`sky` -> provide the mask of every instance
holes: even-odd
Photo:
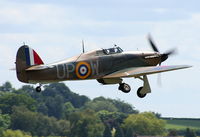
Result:
[[[25,43],[34,49],[40,56],[45,63],[51,63],[77,55],[81,53],[82,49],[81,41],[84,40],[85,46],[85,50],[88,51],[98,48],[109,48],[116,44],[121,47],[124,51],[145,50],[152,50],[147,40],[147,36],[150,32],[160,51],[163,52],[175,48],[177,49],[177,54],[169,58],[163,65],[192,65],[192,68],[163,73],[161,74],[162,86],[159,86],[157,80],[158,74],[148,76],[151,85],[152,93],[147,95],[144,99],[138,98],[136,94],[137,89],[143,84],[141,80],[132,78],[123,79],[127,83],[131,86],[132,90],[129,94],[122,93],[118,89],[118,85],[109,85],[104,86],[100,84],[95,80],[77,81],[66,81],[65,83],[73,92],[90,97],[91,99],[99,96],[103,96],[107,98],[120,99],[133,105],[138,110],[142,112],[147,111],[152,111],[160,113],[166,117],[175,117],[200,118],[199,100],[200,96],[199,84],[200,62],[200,8],[199,10],[200,1],[194,0],[170,0],[166,1],[154,0],[80,0],[73,1],[65,0],[56,1],[58,0],[17,0],[13,1],[9,0],[0,0],[0,70],[0,84],[10,81],[16,89],[25,84],[18,81],[16,77],[15,71],[8,70],[15,67],[16,52],[21,45]]]

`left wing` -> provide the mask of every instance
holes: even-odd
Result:
[[[125,69],[118,71],[115,72],[107,75],[102,78],[115,78],[132,77],[138,77],[140,76],[153,74],[158,73],[169,71],[177,70],[179,69],[183,69],[188,68],[193,66],[183,65],[175,65],[171,66],[158,66],[142,67],[134,67]]]

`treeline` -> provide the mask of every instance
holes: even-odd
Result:
[[[200,118],[181,118],[167,117],[162,117],[163,120],[189,120],[200,121]]]
[[[111,99],[102,97],[98,97],[92,100],[86,96],[82,96],[72,92],[64,83],[55,83],[45,86],[43,91],[41,93],[37,93],[33,87],[28,85],[22,87],[18,89],[12,87],[11,83],[7,82],[0,86],[0,136],[5,137],[16,136],[14,137],[49,136],[81,137],[132,137],[135,135],[166,135],[173,132],[169,131],[166,131],[165,126],[166,122],[158,118],[159,114],[149,112],[141,113],[130,104],[118,99]]]

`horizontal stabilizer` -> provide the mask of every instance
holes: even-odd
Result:
[[[14,71],[17,69],[15,68],[11,68],[8,70]]]
[[[25,70],[28,71],[35,71],[42,70],[46,69],[53,68],[53,66],[39,65],[37,66],[33,66]]]

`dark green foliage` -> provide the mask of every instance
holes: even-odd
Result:
[[[124,101],[112,99],[107,99],[103,97],[98,97],[92,100],[92,101],[85,105],[87,109],[88,108],[95,110],[97,112],[102,110],[106,110],[110,112],[120,112],[128,114],[134,114],[139,112],[136,109],[135,111],[133,106],[129,104],[124,102]]]
[[[26,85],[16,91],[9,82],[1,86],[2,92],[0,92],[0,108],[2,112],[2,115],[0,115],[0,128],[4,134],[8,136],[10,135],[17,134],[20,136],[40,136],[56,136],[79,137],[111,137],[111,131],[115,131],[114,137],[131,137],[137,133],[142,133],[137,131],[138,128],[144,132],[142,129],[145,126],[146,133],[153,135],[159,135],[163,133],[156,130],[164,126],[164,123],[160,124],[158,119],[153,115],[146,114],[142,114],[141,122],[135,121],[131,118],[128,118],[133,114],[137,114],[139,115],[137,110],[135,110],[133,106],[120,100],[112,99],[101,97],[96,98],[92,100],[85,96],[81,96],[75,93],[71,92],[67,86],[63,83],[55,83],[48,85],[44,87],[44,91],[40,93],[35,92],[35,90],[33,86]],[[156,125],[154,121],[157,121]],[[146,119],[150,118],[151,120]],[[134,121],[133,123],[130,122]]]
[[[195,130],[195,132],[196,136],[200,136],[200,130]]]
[[[44,87],[44,91],[38,94],[32,86],[27,86],[27,85],[22,87],[22,88],[17,91],[15,91],[19,93],[19,91],[24,94],[26,94],[30,96],[39,102],[45,102],[47,97],[51,97],[53,98],[58,95],[62,97],[64,102],[70,102],[72,103],[74,107],[79,108],[83,106],[86,102],[90,101],[90,99],[88,97],[74,93],[63,83],[53,83],[45,86]]]
[[[105,129],[103,133],[103,137],[112,137],[111,130],[111,128],[109,124],[105,124]]]
[[[70,115],[69,119],[71,124],[70,131],[70,137],[101,137],[103,136],[104,126],[103,124],[97,115],[96,115],[94,111],[90,110],[85,110],[81,112],[75,112]]]
[[[111,128],[116,128],[114,127],[118,124],[122,124],[122,122],[123,122],[126,117],[127,119],[127,114],[126,114],[119,112],[109,112],[105,110],[101,110],[103,111],[100,111],[97,113],[100,118],[105,124],[109,124]]]
[[[67,102],[64,104],[64,108],[63,117],[65,119],[69,119],[69,117],[71,114],[71,113],[76,111],[76,110],[73,105],[69,102]]]
[[[23,94],[29,96],[33,98],[37,101],[38,104],[37,111],[49,116],[53,116],[59,119],[60,119],[66,114],[65,112],[65,108],[64,104],[67,102],[69,102],[74,106],[72,107],[78,108],[82,107],[87,102],[91,100],[89,98],[85,96],[81,96],[75,93],[71,92],[67,86],[63,83],[54,83],[49,85],[44,87],[46,88],[40,93],[35,92],[35,89],[31,86],[24,86],[20,89],[16,91],[14,91],[18,94]]]
[[[120,112],[128,114],[136,114],[139,112],[136,110],[134,110],[134,108],[131,104],[125,103],[125,102],[118,99],[119,100],[115,100],[107,99],[111,101],[112,101],[115,106],[118,110]]]
[[[190,128],[187,128],[185,134],[185,136],[183,137],[196,137],[196,135],[194,131],[195,130],[191,130]]]
[[[7,114],[0,114],[0,127],[6,129],[10,126],[11,120],[9,115]]]
[[[123,131],[125,131],[124,135],[125,133],[125,137],[134,137],[132,136],[136,135],[133,128],[131,127],[129,127]]]
[[[66,102],[70,102],[72,103],[74,107],[79,108],[83,106],[86,102],[90,101],[90,99],[89,98],[85,96],[81,96],[75,93],[71,92],[67,86],[63,83],[52,83],[54,84],[50,84],[50,85],[45,87],[45,89],[42,93],[43,96],[54,97],[57,95],[58,95],[62,96],[64,100],[62,101]]]
[[[3,131],[4,131],[9,128],[11,123],[11,119],[9,115],[7,114],[0,114],[0,136],[2,136]]]
[[[100,112],[98,111],[105,110],[111,112],[117,112],[117,108],[115,107],[113,103],[107,100],[97,100],[93,99],[95,100],[89,102],[85,105],[84,109],[91,109],[95,111],[96,112]]]
[[[169,131],[168,136],[177,136],[177,130],[173,129],[172,129],[168,131],[168,133]]]
[[[48,115],[48,107],[43,103],[42,103],[38,104],[38,106],[37,111],[45,115]]]
[[[64,110],[64,101],[63,97],[59,95],[55,95],[54,99],[53,97],[47,97],[45,104],[48,109],[48,116],[53,116],[59,119],[62,117],[62,114]]]
[[[160,113],[152,112],[157,118],[161,118],[161,114]]]
[[[15,130],[20,129],[18,130],[22,130],[26,132],[30,132],[33,135],[42,136],[57,135],[66,136],[69,132],[69,125],[70,125],[69,121],[63,120],[58,120],[52,117],[48,117],[38,113],[29,111],[29,110],[24,107],[14,107],[13,110],[13,112],[11,116],[11,122],[12,120],[11,128]]]
[[[0,108],[3,114],[11,114],[12,112],[12,107],[15,106],[22,106],[22,105],[29,109],[29,110],[34,111],[36,110],[36,101],[32,98],[28,96],[24,95],[17,94],[13,93],[9,93],[8,92],[4,93],[1,93],[0,98]]]
[[[165,131],[165,122],[163,120],[157,119],[157,117],[153,114],[149,112],[144,112],[146,113],[136,114],[132,114],[127,117],[124,121],[124,124],[122,125],[125,132],[125,133],[128,131],[125,131],[131,127],[133,129],[133,133],[131,134],[146,135],[152,135],[150,136],[159,135],[163,135]]]
[[[124,137],[124,134],[122,129],[119,124],[117,124],[115,130],[116,128],[115,136],[113,137]]]
[[[1,86],[0,87],[0,91],[9,92],[15,90],[12,88],[12,84],[10,82],[6,82]]]
[[[19,130],[13,130],[7,129],[9,130],[5,130],[2,135],[1,137],[33,137],[27,133],[23,132]]]

